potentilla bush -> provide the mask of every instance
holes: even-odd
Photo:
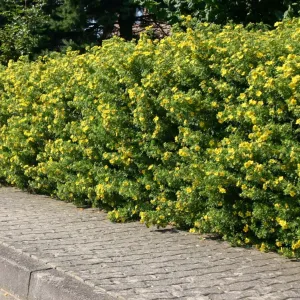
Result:
[[[299,184],[300,164],[299,130],[300,120],[300,20],[296,19],[278,23],[276,29],[271,31],[231,24],[224,27],[205,23],[191,26],[192,20],[186,17],[186,31],[174,31],[172,35],[160,41],[149,39],[145,33],[137,43],[114,38],[82,55],[70,51],[66,55],[52,54],[33,62],[22,59],[0,70],[0,177],[9,183],[36,192],[45,193],[80,206],[93,206],[108,209],[110,218],[116,222],[139,218],[147,225],[165,226],[171,224],[197,232],[216,233],[236,245],[255,245],[263,251],[276,250],[288,256],[300,257],[300,188]]]

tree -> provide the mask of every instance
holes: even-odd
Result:
[[[59,5],[54,5],[51,3],[45,6],[45,12],[51,14],[51,29],[54,34],[52,37],[53,44],[58,44],[63,40],[68,43],[72,43],[76,45],[93,44],[101,44],[102,40],[111,37],[112,33],[116,30],[116,25],[119,32],[120,36],[129,41],[132,37],[132,27],[136,19],[136,10],[138,6],[130,0],[65,0]]]
[[[41,44],[45,38],[46,25],[48,21],[46,16],[42,11],[43,4],[42,0],[31,1],[26,2],[9,0],[0,0],[0,62],[7,63],[9,59],[15,59],[22,55],[33,55],[41,45]]]
[[[169,24],[180,23],[180,15],[191,15],[200,21],[204,21],[224,24],[230,21],[244,24],[261,22],[271,25],[285,17],[299,15],[300,5],[296,0],[173,0],[0,0],[0,62],[5,63],[10,59],[16,59],[21,55],[28,55],[32,58],[43,51],[61,51],[67,46],[82,50],[88,45],[100,45],[103,40],[117,34],[127,40],[131,40],[137,32],[136,30],[148,25],[155,24],[164,34],[168,34],[168,27],[165,32],[162,23],[168,22]],[[137,16],[137,10],[146,9],[147,13]],[[140,25],[136,25],[137,19]]]
[[[60,51],[67,46],[72,46],[73,49],[83,49],[88,45],[97,45],[101,44],[103,40],[109,38],[117,31],[121,37],[127,40],[132,39],[133,35],[132,27],[136,20],[136,10],[138,5],[129,0],[61,0],[0,0],[0,62],[5,63],[10,59],[16,59],[21,55],[28,55],[32,57],[36,54],[46,51]]]
[[[179,20],[181,15],[191,15],[197,18],[201,21],[212,22],[220,24],[224,24],[230,21],[237,23],[241,23],[245,24],[262,22],[266,24],[272,25],[277,21],[282,19],[282,17],[299,15],[300,6],[299,1],[293,0],[211,0],[134,0],[140,5],[145,7],[160,19],[167,20],[171,23],[177,23]]]

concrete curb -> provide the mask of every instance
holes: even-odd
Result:
[[[7,246],[0,244],[0,287],[3,288],[21,300],[116,300],[116,298],[110,296],[104,290],[102,293],[98,293],[93,292],[92,288],[86,284],[77,280],[69,275],[54,269],[32,258],[21,252],[15,250]]]

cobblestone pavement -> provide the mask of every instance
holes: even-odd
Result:
[[[130,300],[149,300],[180,299],[184,300],[253,299],[300,299],[300,262],[288,260],[273,253],[262,253],[254,249],[234,248],[224,242],[206,239],[201,240],[199,236],[171,229],[165,230],[149,229],[140,223],[114,224],[107,220],[105,214],[94,209],[80,210],[69,204],[38,195],[30,195],[13,188],[0,188],[0,242],[28,254],[33,257],[90,285],[92,289],[100,293],[103,289],[113,296]]]

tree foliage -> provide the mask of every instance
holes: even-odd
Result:
[[[130,40],[136,35],[133,29],[136,25],[137,20],[141,28],[148,25],[166,23],[172,24],[181,22],[181,15],[191,15],[195,20],[223,24],[229,21],[246,24],[261,22],[271,25],[285,17],[299,16],[300,4],[295,0],[242,0],[238,1],[226,0],[90,0],[0,0],[0,62],[5,63],[10,59],[16,59],[23,54],[33,57],[45,51],[62,51],[69,46],[78,50],[84,50],[86,46],[99,45],[106,39],[118,34],[126,40]],[[137,9],[143,9],[145,13],[141,16],[136,15]]]
[[[220,24],[224,24],[232,20],[235,23],[241,23],[245,24],[262,22],[266,24],[272,25],[277,21],[289,16],[299,15],[300,5],[296,0],[223,0],[142,0],[135,0],[141,5],[148,9],[159,18],[174,23],[178,22],[181,15],[191,15],[197,18],[201,21],[211,22]]]
[[[133,39],[132,27],[136,19],[136,10],[138,5],[128,0],[66,0],[62,1],[52,0],[15,1],[11,0],[0,0],[0,57],[2,63],[6,62],[10,59],[15,59],[22,55],[30,55],[44,51],[60,51],[69,46],[75,49],[83,49],[88,45],[98,45],[118,31],[120,36],[128,40]]]
[[[61,5],[55,5],[54,9],[52,4],[46,6],[46,11],[52,14],[51,18],[52,20],[51,27],[60,40],[71,41],[78,45],[87,44],[100,44],[102,40],[111,37],[112,33],[115,29],[115,24],[117,24],[120,32],[120,35],[127,40],[132,39],[132,26],[135,20],[136,9],[137,5],[130,2],[130,0],[100,0],[96,1],[86,0],[64,0]]]
[[[22,55],[32,55],[40,46],[43,41],[46,37],[46,30],[48,19],[43,10],[43,0],[38,0],[29,2],[6,0],[0,0],[0,62],[4,63],[11,59],[15,59]]]

